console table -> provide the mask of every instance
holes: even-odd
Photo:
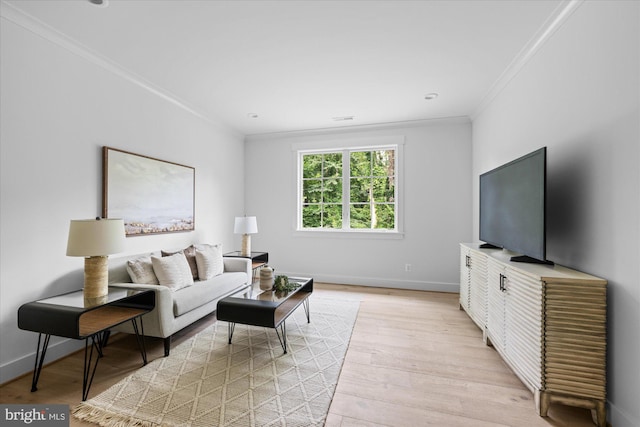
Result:
[[[37,345],[31,392],[36,391],[38,381],[51,335],[75,339],[85,339],[85,348],[82,401],[86,400],[100,358],[111,327],[131,320],[144,364],[147,364],[146,351],[143,340],[144,330],[141,316],[151,311],[155,306],[155,293],[151,291],[135,291],[110,287],[108,294],[100,301],[86,301],[81,290],[27,303],[21,306],[18,311],[18,328],[39,333]],[[94,361],[94,349],[97,354]]]

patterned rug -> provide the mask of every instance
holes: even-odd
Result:
[[[310,299],[311,323],[307,323],[304,309],[300,306],[287,320],[288,353],[284,354],[274,329],[249,326],[237,324],[233,336],[233,344],[228,344],[227,323],[219,321],[173,349],[168,357],[155,360],[94,398],[82,403],[73,410],[73,415],[77,418],[107,427],[142,426],[223,426],[227,427],[270,426],[323,426],[335,389],[352,332],[359,306],[358,301],[328,299],[312,295]]]

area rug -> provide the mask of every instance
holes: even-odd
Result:
[[[72,412],[76,418],[108,427],[143,426],[197,426],[202,427],[223,426],[228,427],[269,426],[322,426],[327,415],[347,349],[359,307],[359,301],[328,299],[312,295],[310,299],[311,323],[308,323],[303,307],[299,307],[286,321],[288,353],[284,353],[274,329],[236,324],[232,345],[228,344],[227,322],[219,321],[173,349],[168,357],[156,359],[94,398],[80,404]]]

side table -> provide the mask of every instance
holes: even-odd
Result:
[[[111,327],[131,320],[144,364],[147,364],[146,351],[143,338],[144,330],[141,316],[151,311],[155,306],[155,293],[151,291],[135,291],[110,287],[108,295],[99,303],[85,301],[82,290],[64,294],[27,303],[21,306],[18,311],[18,328],[39,333],[37,346],[31,392],[36,391],[38,381],[51,335],[75,339],[85,339],[85,348],[82,401],[86,400],[100,358]],[[92,366],[94,348],[97,354]]]
[[[226,253],[222,255],[226,257],[231,257],[250,258],[252,261],[252,269],[253,273],[252,282],[255,282],[257,279],[257,271],[268,263],[268,252],[251,252],[250,255],[244,255],[239,251],[235,251],[233,252]]]

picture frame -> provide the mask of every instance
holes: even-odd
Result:
[[[103,146],[103,218],[123,218],[125,226],[126,237],[145,235],[193,231],[195,227],[195,168],[110,147]]]

